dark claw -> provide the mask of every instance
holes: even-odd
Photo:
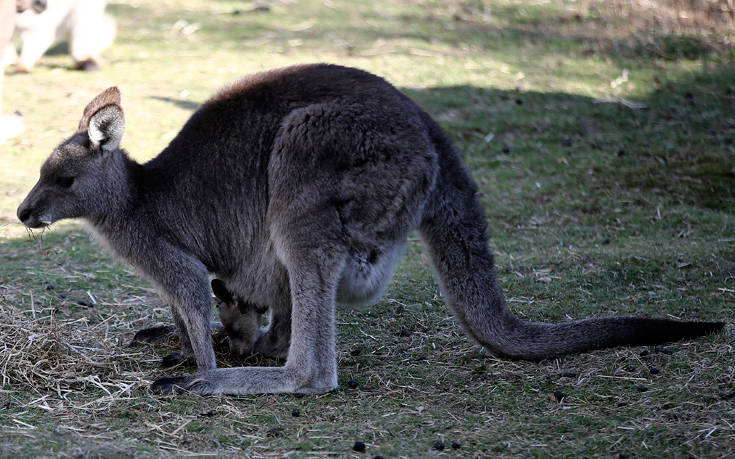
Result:
[[[181,365],[181,366],[190,367],[197,365],[195,359],[191,357],[186,357],[179,352],[173,352],[163,357],[160,364],[161,368],[169,368]]]
[[[207,395],[211,395],[214,391],[210,383],[194,374],[194,375],[171,377],[166,377],[160,378],[153,382],[150,388],[151,392],[162,394],[175,394],[185,392],[192,392],[202,396]]]
[[[164,377],[158,379],[151,384],[150,389],[153,393],[164,394],[164,395],[180,393],[186,390],[189,384],[186,380],[190,377],[184,376],[177,377]]]
[[[144,329],[137,331],[128,346],[131,347],[139,346],[145,344],[153,345],[168,344],[170,340],[176,336],[176,328],[172,325],[166,325],[162,326],[158,326]]]

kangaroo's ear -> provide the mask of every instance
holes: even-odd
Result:
[[[100,148],[104,151],[113,151],[119,147],[124,132],[125,124],[124,115],[121,105],[121,100],[120,93],[117,87],[110,87],[94,98],[86,107],[82,118],[79,123],[78,132],[87,132],[91,145],[95,150]]]
[[[225,303],[233,303],[233,297],[231,293],[225,286],[223,282],[219,279],[216,278],[211,281],[211,287],[214,294],[219,300]]]

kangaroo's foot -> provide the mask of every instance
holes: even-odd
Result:
[[[324,372],[309,374],[308,370],[283,367],[241,367],[237,368],[222,368],[205,371],[190,375],[160,378],[153,383],[150,388],[153,393],[170,394],[185,392],[192,392],[202,396],[227,394],[236,395],[266,393],[294,393],[315,394],[327,392],[337,387],[335,374]]]

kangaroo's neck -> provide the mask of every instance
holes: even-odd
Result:
[[[106,169],[108,175],[104,177],[105,190],[97,196],[92,196],[88,198],[95,201],[94,210],[87,217],[88,222],[93,226],[96,232],[106,236],[113,233],[118,233],[123,229],[128,226],[131,221],[132,214],[135,210],[138,194],[137,178],[140,174],[141,165],[129,158],[124,151],[120,150],[111,155]]]

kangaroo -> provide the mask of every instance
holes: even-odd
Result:
[[[514,359],[538,360],[612,346],[653,343],[695,337],[723,329],[722,322],[683,322],[669,319],[625,317],[594,318],[558,324],[521,321],[507,307],[497,283],[483,213],[476,196],[477,188],[447,135],[429,115],[384,79],[357,69],[325,64],[313,64],[283,68],[253,75],[226,87],[202,105],[160,155],[144,164],[135,163],[120,147],[125,125],[119,90],[112,86],[87,104],[76,132],[57,147],[41,167],[40,178],[18,209],[18,218],[29,228],[42,228],[64,218],[82,218],[111,250],[152,282],[171,305],[173,319],[181,337],[181,355],[196,358],[196,374],[161,378],[153,382],[151,391],[166,393],[187,390],[200,394],[321,393],[337,388],[335,337],[335,303],[368,304],[380,297],[387,285],[410,232],[417,228],[428,249],[446,304],[468,336],[494,354]],[[283,367],[217,368],[210,336],[209,275],[214,275],[240,300],[270,307],[279,318],[290,317],[288,352]]]
[[[16,72],[30,72],[36,63],[56,41],[65,41],[69,43],[70,53],[74,61],[74,68],[78,70],[91,71],[99,69],[99,54],[113,42],[116,32],[116,26],[113,18],[105,12],[106,0],[55,0],[47,3],[45,11],[28,11],[18,15],[16,27],[19,31],[22,42],[21,54],[16,64]]]

